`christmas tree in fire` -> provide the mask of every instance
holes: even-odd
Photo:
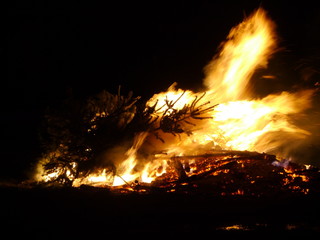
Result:
[[[240,163],[241,167],[258,158],[271,160],[269,166],[273,168],[272,162],[290,157],[290,148],[284,147],[289,135],[292,142],[298,142],[309,136],[309,132],[293,124],[290,117],[300,113],[310,107],[313,90],[306,90],[271,94],[259,99],[254,98],[250,86],[250,79],[257,69],[267,67],[268,60],[277,49],[277,37],[275,31],[275,25],[268,17],[265,11],[260,8],[238,25],[231,29],[226,41],[222,43],[217,54],[205,68],[206,76],[203,82],[204,92],[195,92],[188,90],[177,89],[175,83],[165,92],[156,94],[150,99],[146,101],[132,95],[122,96],[120,91],[116,94],[103,91],[81,103],[71,99],[67,100],[62,109],[48,112],[46,116],[46,131],[43,136],[45,151],[39,162],[35,178],[39,182],[68,184],[74,186],[86,185],[111,186],[125,185],[130,186],[148,183],[170,182],[207,175],[215,176],[228,173],[232,164]],[[292,179],[292,172],[282,170],[282,174],[289,182],[288,173]],[[233,193],[242,194],[239,189]],[[302,178],[305,183],[310,179]]]

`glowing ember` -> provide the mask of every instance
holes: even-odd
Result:
[[[179,124],[169,124],[167,133],[164,129],[153,129],[157,134],[151,134],[147,130],[135,134],[134,143],[125,153],[125,159],[115,164],[115,168],[100,168],[96,171],[83,177],[74,175],[76,164],[67,169],[63,165],[52,172],[46,172],[42,169],[38,177],[39,181],[49,182],[63,173],[71,181],[73,186],[79,186],[83,184],[98,186],[116,186],[155,182],[165,180],[169,184],[178,179],[190,178],[205,174],[212,176],[222,176],[229,173],[230,169],[222,167],[228,164],[238,164],[242,169],[247,163],[230,153],[217,157],[217,150],[222,149],[231,151],[244,150],[255,152],[271,152],[279,158],[286,158],[288,151],[282,147],[287,140],[284,136],[290,135],[291,140],[303,139],[311,133],[292,124],[290,116],[300,113],[311,106],[312,89],[298,92],[284,92],[269,95],[261,99],[253,99],[249,82],[254,72],[259,68],[267,66],[268,59],[276,51],[276,43],[275,24],[269,19],[263,9],[259,9],[237,26],[231,29],[226,41],[220,46],[220,51],[206,67],[206,76],[203,82],[206,89],[202,92],[195,93],[189,90],[176,89],[175,83],[165,92],[155,94],[147,103],[147,107],[156,109],[149,120],[159,126],[174,122],[170,116],[174,115]],[[88,128],[88,132],[94,132],[96,128],[95,122],[102,118],[106,118],[109,114],[107,110],[98,113],[91,119],[92,125]],[[293,179],[300,177],[304,183],[309,178],[286,171],[288,177],[284,185],[292,184]],[[230,195],[246,195],[246,189],[234,189]],[[137,153],[143,148],[149,153],[149,157],[142,157]],[[250,184],[255,184],[260,179],[257,175],[253,178],[248,180]],[[209,158],[203,155],[214,151],[214,157]],[[134,116],[127,116],[126,121],[130,122]],[[190,156],[185,157],[178,161],[179,156]],[[175,192],[175,187],[167,189]],[[308,189],[299,189],[305,193]],[[184,115],[191,116],[188,120]],[[234,161],[240,161],[240,165]],[[170,131],[177,133],[173,135]],[[201,153],[203,157],[199,160]]]

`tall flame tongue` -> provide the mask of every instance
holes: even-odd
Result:
[[[259,67],[266,67],[269,56],[273,53],[276,46],[276,36],[274,30],[275,26],[273,22],[267,18],[265,11],[258,9],[253,15],[232,29],[229,34],[226,41],[221,47],[220,53],[216,55],[210,64],[206,68],[207,75],[204,80],[204,84],[208,89],[211,94],[210,98],[219,103],[230,101],[245,99],[249,97],[250,93],[248,87],[249,81],[255,70]]]
[[[186,105],[191,105],[195,99],[199,99],[199,104],[204,104],[209,101],[214,104],[219,104],[209,113],[209,117],[204,120],[195,120],[196,124],[191,123],[189,127],[192,128],[192,135],[182,134],[178,137],[163,132],[159,133],[164,143],[157,140],[155,144],[151,136],[146,133],[137,134],[134,144],[127,152],[128,158],[117,167],[117,174],[110,185],[121,185],[134,180],[145,182],[150,182],[166,169],[166,160],[151,161],[137,169],[137,151],[144,145],[152,146],[154,151],[165,149],[168,156],[181,155],[200,154],[218,147],[223,149],[236,150],[245,150],[263,152],[271,152],[279,157],[287,157],[287,152],[283,145],[288,140],[284,136],[290,136],[291,140],[297,140],[305,138],[310,133],[292,124],[291,116],[300,113],[311,105],[312,91],[304,91],[292,93],[286,92],[269,95],[261,99],[253,99],[249,82],[256,68],[267,67],[268,59],[275,50],[276,46],[276,36],[274,30],[275,25],[267,16],[265,10],[259,9],[237,26],[231,29],[226,41],[220,47],[220,51],[206,67],[206,76],[204,80],[205,92],[195,93],[189,90],[185,91],[178,89],[173,85],[165,92],[154,95],[148,102],[147,106],[162,106],[161,110],[156,112],[160,117],[170,111],[164,103],[175,102],[175,109],[181,109]],[[107,180],[106,172],[102,172],[99,176],[89,176],[85,182],[90,183],[99,182],[102,174]]]
[[[203,102],[210,101],[219,104],[212,113],[212,120],[197,122],[198,130],[190,137],[179,143],[178,153],[183,154],[196,143],[206,144],[211,141],[220,147],[225,149],[257,151],[262,152],[272,151],[283,144],[279,139],[279,134],[290,133],[290,136],[298,139],[305,138],[309,133],[292,124],[289,117],[311,106],[312,90],[294,93],[284,92],[277,94],[270,95],[262,99],[252,99],[249,82],[256,69],[267,66],[268,59],[275,51],[276,45],[275,24],[267,18],[266,12],[260,8],[253,14],[231,30],[226,41],[221,46],[220,51],[206,67],[206,76],[203,82],[206,88],[206,95],[202,98]],[[167,92],[154,95],[149,102],[151,106],[157,100],[164,103],[165,99],[174,101],[181,95],[182,91],[170,88]],[[191,102],[197,94],[189,91],[180,100],[180,107]],[[278,157],[284,157],[278,152]]]

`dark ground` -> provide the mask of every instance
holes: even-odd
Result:
[[[43,189],[39,188],[30,189],[18,188],[1,188],[1,203],[2,229],[10,233],[10,237],[23,236],[38,239],[76,238],[85,236],[109,238],[109,234],[120,237],[127,234],[141,234],[156,233],[166,236],[173,234],[195,233],[199,236],[204,233],[210,233],[212,237],[220,234],[225,236],[240,235],[252,235],[264,240],[264,237],[281,236],[300,236],[310,237],[320,233],[320,214],[319,196],[270,194],[270,196],[260,197],[229,196],[219,197],[208,194],[155,193],[149,194],[120,194],[112,193],[105,189],[81,188],[61,188],[53,189],[47,188]],[[236,225],[240,226],[240,230],[229,230]],[[154,235],[138,235],[142,236],[156,236]]]

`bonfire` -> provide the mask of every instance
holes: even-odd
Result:
[[[190,193],[207,192],[219,195],[261,195],[272,192],[294,192],[300,194],[308,194],[320,191],[316,187],[320,178],[318,169],[310,165],[300,165],[291,161],[291,152],[294,147],[310,135],[310,132],[295,124],[292,119],[311,107],[315,89],[293,90],[270,94],[260,98],[256,98],[249,81],[257,69],[266,68],[270,58],[278,50],[275,24],[263,9],[259,8],[231,30],[225,42],[220,45],[218,52],[205,68],[206,75],[203,81],[203,91],[197,92],[177,88],[178,84],[174,83],[164,92],[158,93],[146,100],[134,96],[131,92],[126,96],[122,95],[121,89],[115,94],[104,91],[83,101],[68,98],[60,109],[50,109],[45,117],[45,129],[43,133],[44,151],[37,165],[33,180],[37,184],[70,186],[75,187],[86,186],[101,187],[120,192],[133,192],[146,193],[154,191],[169,192],[186,192]]]

